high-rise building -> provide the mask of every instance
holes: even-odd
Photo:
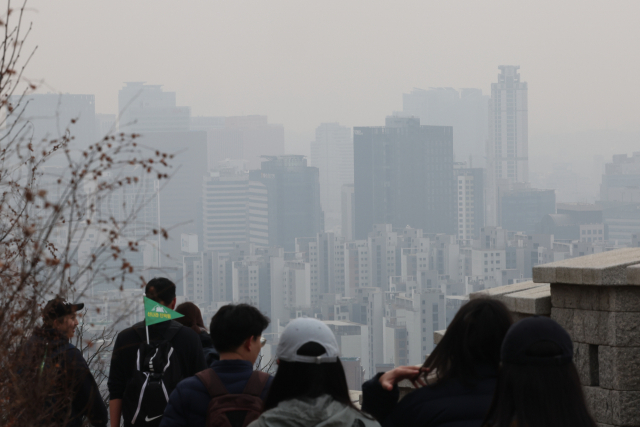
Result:
[[[227,253],[239,243],[253,243],[258,247],[265,247],[269,245],[268,202],[267,188],[260,182],[249,180],[249,173],[241,170],[231,168],[210,172],[203,182],[203,246],[205,251],[217,251],[221,253]]]
[[[357,239],[366,239],[375,224],[392,224],[395,229],[410,227],[423,229],[425,233],[438,233],[455,234],[457,230],[455,217],[456,211],[454,189],[452,128],[445,126],[420,126],[420,120],[416,118],[388,117],[385,127],[354,127],[354,188],[356,224],[355,233]]]
[[[528,183],[528,95],[527,83],[520,81],[519,66],[511,66],[503,65],[498,68],[502,71],[498,76],[498,83],[492,83],[491,96],[489,107],[489,135],[486,154],[487,162],[487,179],[486,224],[494,226],[499,224],[501,192],[512,183]]]
[[[190,127],[190,107],[184,107],[176,106],[176,92],[164,92],[161,85],[148,85],[141,82],[127,82],[118,94],[119,116],[118,128],[121,132],[132,133],[165,132],[188,131]]]
[[[321,203],[325,216],[325,227],[327,231],[339,232],[341,227],[341,206],[342,186],[353,183],[353,143],[351,129],[335,123],[323,123],[316,130],[316,136],[310,147],[310,166],[319,168]]]
[[[169,232],[169,239],[161,239],[161,247],[163,254],[162,260],[163,266],[169,266],[177,263],[182,265],[182,258],[180,240],[181,233],[188,233],[202,235],[202,215],[203,197],[202,186],[203,178],[207,173],[206,146],[206,132],[187,132],[151,132],[143,134],[139,139],[140,143],[165,153],[174,155],[169,173],[171,179],[160,182],[159,204],[160,208],[160,225]]]
[[[261,170],[250,171],[250,180],[260,182],[266,186],[269,201],[268,208],[269,246],[282,246],[287,251],[295,251],[295,239],[301,237],[315,237],[318,233],[323,231],[323,214],[320,203],[319,174],[317,168],[307,166],[307,162],[303,155],[287,155],[278,157],[271,157],[261,163]]]
[[[480,230],[484,225],[484,169],[478,168],[468,168],[466,163],[456,163],[454,166],[454,171],[457,189],[457,223],[458,231],[457,233],[459,242],[464,246],[470,246],[473,240],[479,236]]]
[[[465,88],[458,90],[451,88],[431,88],[427,90],[414,88],[411,92],[403,95],[403,115],[408,116],[418,117],[422,125],[445,126],[452,126],[454,130],[453,139],[455,161],[468,161],[471,166],[480,167],[484,166],[485,146],[488,133],[487,120],[488,96],[482,94],[482,89]]]
[[[502,197],[501,205],[501,209],[502,228],[511,231],[517,231],[524,232],[528,234],[534,234],[538,223],[547,215],[556,213],[556,205],[555,190],[545,190],[529,188],[507,191]]]
[[[73,151],[84,149],[96,141],[96,126],[95,95],[59,94],[33,94],[23,97],[19,95],[9,96],[9,103],[14,109],[19,105],[24,108],[24,113],[19,107],[7,116],[6,131],[15,136],[19,130],[26,126],[24,130],[34,143],[38,143],[44,139],[50,140],[57,139],[63,136],[68,128],[71,136],[75,138],[69,145]]]
[[[355,240],[355,215],[354,184],[347,184],[342,187],[341,207],[342,211],[341,218],[342,222],[341,233],[344,238],[348,240]]]
[[[261,156],[279,156],[284,155],[284,125],[268,123],[268,116],[252,115],[246,116],[225,117],[223,126],[219,128],[211,128],[208,132],[209,164],[212,168],[220,162],[229,159],[233,160],[244,159],[249,169],[259,169],[262,160]]]
[[[611,163],[605,164],[605,173],[602,177],[602,181],[600,189],[600,203],[604,209],[603,214],[605,223],[609,229],[609,239],[622,245],[629,245],[634,234],[640,233],[640,152],[634,152],[630,157],[625,154],[614,155]]]

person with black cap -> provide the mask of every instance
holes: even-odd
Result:
[[[84,304],[80,303],[71,304],[58,296],[47,302],[43,310],[43,326],[35,328],[32,335],[21,351],[21,366],[19,379],[25,382],[32,394],[31,404],[41,412],[41,418],[56,424],[71,427],[82,426],[85,418],[94,426],[98,427],[106,426],[108,421],[107,410],[95,380],[80,350],[68,341],[74,336],[78,322],[76,313],[84,308]]]
[[[265,412],[247,427],[379,427],[379,423],[372,417],[365,414],[355,407],[350,398],[345,373],[339,358],[339,348],[334,334],[326,324],[314,318],[297,318],[289,323],[282,332],[276,351],[278,368],[265,403]]]
[[[505,337],[501,350],[501,366],[494,398],[484,422],[483,427],[596,427],[596,423],[588,412],[577,370],[573,362],[573,344],[569,335],[559,324],[550,318],[534,316],[520,321],[512,326]]]

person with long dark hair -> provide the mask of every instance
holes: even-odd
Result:
[[[501,352],[502,362],[494,398],[483,426],[488,427],[593,427],[597,425],[589,413],[584,397],[577,370],[573,362],[573,346],[570,336],[558,323],[549,318],[538,316],[524,319],[513,325],[506,335]]]
[[[284,330],[280,338],[276,353],[278,368],[265,403],[265,411],[258,419],[251,423],[248,427],[305,427],[320,426],[343,427],[370,427],[379,426],[378,422],[364,414],[353,405],[350,398],[345,373],[339,358],[338,344],[334,335],[328,326],[314,318],[299,318],[290,322]]]
[[[461,307],[449,326],[443,338],[426,360],[422,366],[402,366],[385,373],[377,375],[363,384],[363,410],[373,415],[384,426],[437,426],[476,427],[481,424],[490,406],[497,379],[502,341],[512,323],[511,316],[505,305],[498,301],[484,298],[470,301]],[[398,402],[399,397],[398,382],[405,379],[413,381],[417,388]]]
[[[179,323],[194,330],[200,338],[202,344],[206,365],[210,366],[212,362],[220,359],[219,354],[215,348],[211,337],[204,325],[201,311],[197,305],[191,302],[185,302],[180,304],[176,307],[175,311],[185,316],[175,320]]]

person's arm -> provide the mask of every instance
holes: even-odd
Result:
[[[122,410],[122,399],[111,399],[109,405],[110,423],[110,427],[120,427],[121,414]]]
[[[74,377],[77,382],[76,390],[72,404],[76,413],[85,415],[93,426],[98,427],[106,427],[108,420],[107,410],[95,380],[84,358],[81,353],[77,348],[73,348],[69,352],[74,371]]]
[[[411,366],[401,366],[385,373],[378,374],[374,377],[366,382],[362,386],[362,391],[363,399],[362,410],[367,413],[373,416],[382,424],[392,412],[398,401],[399,397],[399,392],[397,383],[405,379],[413,380],[415,386],[424,385],[422,380],[415,381],[421,371],[421,367]]]

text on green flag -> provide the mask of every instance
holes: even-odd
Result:
[[[147,326],[182,317],[185,316],[160,304],[144,296],[145,319],[145,323]]]

